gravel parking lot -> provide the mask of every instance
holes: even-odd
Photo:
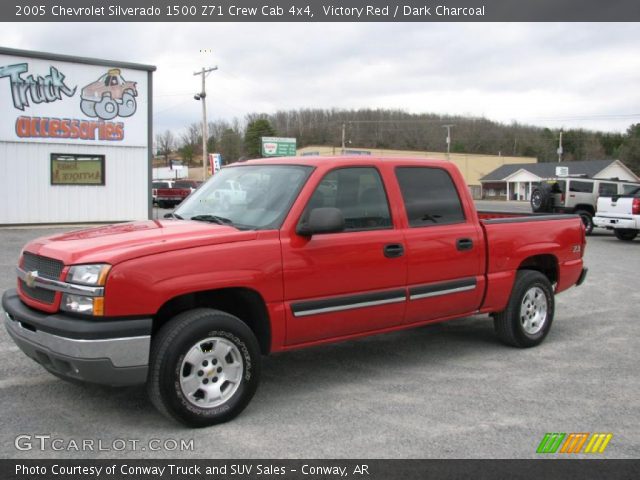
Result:
[[[585,284],[558,296],[554,326],[545,343],[534,349],[520,350],[504,346],[494,337],[492,322],[485,317],[473,317],[441,324],[265,358],[262,383],[251,405],[235,421],[209,429],[189,430],[164,418],[148,402],[143,388],[114,389],[73,385],[53,377],[19,351],[4,329],[0,329],[0,456],[4,458],[351,458],[532,458],[545,432],[610,432],[614,434],[604,458],[634,458],[640,450],[640,338],[638,273],[640,269],[640,240],[624,244],[608,232],[598,231],[587,240],[586,263],[590,270]],[[14,268],[22,245],[29,240],[62,229],[0,229],[0,292],[14,286]],[[77,452],[68,444],[90,439],[111,450]],[[34,435],[50,435],[64,451],[55,451],[49,446],[43,452]],[[19,434],[34,437],[32,450],[17,450],[15,440]],[[193,451],[174,450],[174,441],[193,441]],[[113,452],[124,444],[113,440],[127,442],[124,452]]]

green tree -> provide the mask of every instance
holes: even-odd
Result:
[[[216,144],[216,152],[221,153],[224,164],[232,163],[238,160],[242,154],[242,137],[237,131],[231,128],[227,128],[222,133],[220,139]]]
[[[637,174],[640,174],[640,123],[631,125],[627,130],[626,135],[620,148],[620,159]]]
[[[178,150],[185,164],[190,165],[192,164],[196,151],[195,145],[189,143],[184,145]]]
[[[244,142],[245,152],[248,158],[257,158],[261,157],[261,137],[276,136],[276,131],[267,119],[257,119],[252,121],[247,125]]]

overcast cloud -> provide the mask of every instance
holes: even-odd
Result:
[[[193,72],[204,66],[220,66],[207,80],[209,120],[230,119],[254,112],[272,113],[281,109],[316,108],[394,108],[416,113],[456,114],[482,116],[494,120],[554,127],[597,129],[622,132],[632,123],[640,123],[640,25],[615,23],[592,24],[425,23],[391,24],[370,23],[314,24],[243,23],[229,24],[44,23],[40,24],[0,24],[0,46],[150,64],[158,66],[154,79],[154,130],[178,129],[201,118],[200,104],[192,98],[201,86]]]

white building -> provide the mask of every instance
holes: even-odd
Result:
[[[618,160],[591,160],[584,161],[514,164],[503,165],[480,179],[483,189],[483,198],[504,198],[511,200],[529,201],[534,184],[543,180],[556,178],[561,175],[555,169],[559,167],[563,169],[562,176],[607,179],[613,179],[636,182],[640,182],[640,178],[631,171],[628,167]]]
[[[152,79],[153,66],[10,49],[0,48],[0,188],[0,225],[54,223],[103,222],[151,219]]]

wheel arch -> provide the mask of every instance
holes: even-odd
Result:
[[[595,209],[592,205],[588,204],[584,204],[583,203],[576,205],[574,208],[574,212],[576,213],[581,210],[586,212],[592,215],[595,215]]]
[[[539,255],[531,256],[522,261],[518,268],[518,271],[523,270],[533,270],[538,271],[546,276],[552,285],[556,284],[558,280],[558,273],[559,265],[558,260],[553,254],[541,254]]]
[[[181,295],[173,298],[164,303],[153,318],[152,335],[179,313],[196,308],[213,308],[236,316],[252,330],[258,342],[262,354],[269,354],[271,347],[271,324],[265,301],[257,291],[247,288],[237,287],[219,289],[195,292]]]

